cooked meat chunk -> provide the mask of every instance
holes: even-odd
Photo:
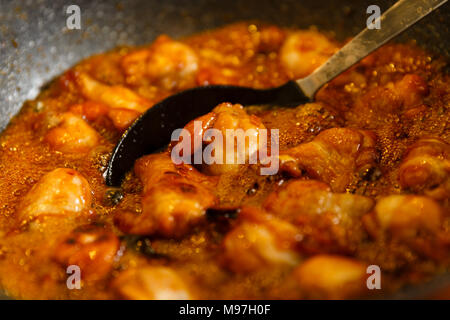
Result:
[[[39,219],[50,216],[57,217],[75,217],[88,212],[92,201],[92,193],[90,185],[82,175],[73,169],[62,168],[58,168],[44,175],[31,189],[22,200],[17,209],[16,216],[20,223],[25,223],[32,220]]]
[[[399,179],[401,187],[419,193],[423,193],[431,197],[444,200],[450,198],[450,145],[441,139],[432,137],[428,138],[423,138],[419,140],[411,146],[406,153],[399,168]]]
[[[195,85],[196,76],[198,69],[198,58],[196,53],[187,45],[181,42],[173,40],[166,36],[160,36],[150,47],[131,52],[122,58],[122,67],[127,77],[127,82],[134,85],[139,85],[148,82],[154,84],[158,84],[168,90],[177,88],[178,89],[187,88]]]
[[[242,165],[250,162],[249,159],[253,158],[252,164],[256,164],[258,159],[258,150],[263,147],[265,157],[267,154],[267,139],[263,140],[266,136],[267,131],[259,118],[253,115],[247,114],[242,105],[226,103],[222,103],[214,108],[212,112],[188,123],[185,128],[191,134],[191,154],[194,154],[203,151],[202,170],[211,175],[220,175],[229,172],[236,172]],[[173,152],[179,153],[178,149],[175,144]],[[198,139],[200,143],[194,144],[195,139]],[[208,136],[208,130],[211,132],[212,136]],[[197,163],[194,155],[194,163]]]
[[[308,259],[304,262],[294,271],[294,275],[305,297],[313,299],[345,299],[359,297],[365,294],[367,290],[366,280],[368,276],[366,273],[367,265],[357,260],[341,256],[327,255],[318,255]]]
[[[443,226],[444,216],[444,212],[438,203],[432,199],[427,197],[411,195],[391,195],[378,200],[373,212],[363,218],[367,231],[376,239],[389,239],[404,243],[420,253],[440,260],[441,259],[449,258],[450,246],[450,236]]]
[[[258,209],[250,208],[243,208],[240,213],[239,222],[225,237],[223,242],[224,254],[224,265],[228,268],[235,272],[248,272],[267,267],[280,265],[283,266],[295,266],[299,261],[300,256],[296,251],[296,246],[300,234],[294,226],[273,216],[263,212]]]
[[[168,153],[145,156],[135,163],[135,172],[143,184],[142,203],[142,213],[138,214],[127,212],[121,212],[115,216],[115,221],[119,228],[125,232],[135,234],[157,234],[165,236],[180,236],[190,231],[191,227],[203,221],[206,209],[216,204],[216,198],[212,191],[213,181],[199,172],[190,165],[175,165]]]
[[[110,86],[103,84],[89,76],[87,73],[80,72],[75,74],[77,82],[84,96],[90,100],[102,103],[113,109],[126,109],[133,110],[140,113],[143,112],[150,107],[149,102],[142,97],[138,95],[131,90],[121,86]]]
[[[269,195],[264,204],[265,208],[274,215],[299,226],[303,236],[300,246],[303,250],[314,253],[321,252],[353,252],[365,237],[361,224],[360,217],[372,209],[374,202],[371,198],[358,195],[343,193],[332,193],[328,184],[313,180],[295,180]]]
[[[393,89],[398,96],[402,104],[405,109],[409,109],[422,103],[423,103],[423,99],[429,92],[428,86],[424,79],[420,76],[415,74],[406,74],[402,79],[394,84]]]
[[[161,266],[149,266],[136,269],[127,270],[121,273],[113,282],[113,287],[122,298],[136,300],[188,300],[193,298],[192,295],[184,282],[176,272],[170,268]]]
[[[438,231],[441,225],[442,217],[442,211],[438,204],[433,200],[426,197],[407,195],[393,195],[382,198],[378,201],[375,207],[374,216],[379,227],[379,233],[388,232],[391,236],[401,238],[412,238],[417,236],[420,231],[426,231],[433,232]]]
[[[392,115],[399,114],[415,108],[423,103],[423,99],[429,92],[428,87],[424,79],[418,75],[414,74],[406,74],[402,79],[396,82],[390,82],[384,86],[376,86],[370,89],[356,101],[353,111],[347,114],[347,118],[354,121],[360,125],[371,129],[379,127],[386,123],[387,116]]]
[[[325,36],[315,31],[298,31],[288,35],[280,51],[280,59],[283,66],[291,75],[291,77],[296,79],[304,77],[311,73],[318,67],[324,63],[337,49],[337,46],[333,43]]]
[[[92,225],[86,225],[76,229],[59,242],[55,248],[54,257],[56,261],[60,263],[65,267],[72,265],[79,266],[81,273],[81,278],[88,281],[101,279],[107,276],[112,269],[115,256],[119,248],[119,239],[113,232],[101,227]]]
[[[271,52],[276,52],[280,49],[283,44],[285,40],[286,36],[285,32],[281,28],[274,26],[262,26],[257,30],[256,34],[256,38],[257,48],[258,52],[270,53]]]
[[[98,133],[87,123],[83,119],[72,113],[68,112],[61,115],[61,121],[57,126],[49,130],[44,139],[48,142],[52,149],[65,153],[80,154],[82,155],[88,152],[99,144],[100,137]]]
[[[133,91],[123,86],[116,85],[114,86],[108,86],[96,80],[84,72],[77,72],[74,74],[77,83],[84,97],[89,100],[99,103],[101,103],[109,108],[108,115],[118,129],[124,129],[136,119],[140,114],[148,109],[152,106],[151,102],[137,94]]]

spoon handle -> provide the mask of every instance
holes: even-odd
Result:
[[[343,47],[310,75],[302,79],[296,80],[305,95],[312,99],[319,88],[387,42],[443,4],[448,0],[400,0],[387,10],[380,18],[380,29],[370,29],[366,28]]]

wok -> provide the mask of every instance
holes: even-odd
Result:
[[[306,28],[313,25],[324,31],[332,31],[340,41],[352,36],[364,28],[368,17],[366,10],[369,5],[376,4],[384,11],[396,1],[390,0],[241,0],[153,0],[101,1],[81,0],[65,1],[43,0],[24,0],[20,1],[0,0],[0,132],[4,129],[12,116],[16,114],[27,99],[33,99],[48,82],[85,57],[111,49],[119,45],[139,45],[151,42],[162,32],[174,37],[180,37],[240,20],[258,20],[289,27]],[[450,9],[448,4],[435,11],[395,40],[398,41],[416,40],[418,44],[434,54],[449,58],[450,30]],[[442,275],[423,285],[406,288],[397,294],[382,298],[419,298],[428,297],[450,286],[450,275]],[[67,7],[72,4],[79,5],[81,12],[81,30],[67,30],[66,21],[70,14],[66,13]]]

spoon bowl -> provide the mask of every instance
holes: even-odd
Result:
[[[302,79],[290,81],[279,87],[267,89],[257,89],[244,87],[219,85],[198,87],[175,94],[158,103],[149,109],[134,122],[125,132],[116,146],[109,161],[105,175],[106,183],[111,186],[119,186],[125,174],[139,157],[159,150],[167,145],[170,140],[173,131],[184,126],[192,120],[211,111],[217,105],[223,102],[238,103],[244,105],[273,105],[289,107],[296,106],[313,100],[317,90],[375,50],[448,1],[446,0],[400,0],[385,12],[380,18],[381,29],[367,27],[331,57],[321,66],[308,76]]]

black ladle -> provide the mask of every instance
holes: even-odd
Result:
[[[146,154],[159,150],[168,144],[175,129],[182,128],[190,121],[209,112],[218,104],[224,102],[239,103],[243,105],[262,105],[295,106],[313,100],[314,96],[318,89],[344,71],[428,14],[446,2],[448,0],[400,0],[385,12],[380,18],[380,29],[370,29],[366,28],[311,74],[305,78],[294,81],[290,81],[280,87],[263,90],[244,87],[219,85],[198,87],[175,94],[158,103],[141,115],[125,132],[116,146],[109,161],[105,176],[107,185],[118,186],[125,174],[133,165],[136,159]]]

